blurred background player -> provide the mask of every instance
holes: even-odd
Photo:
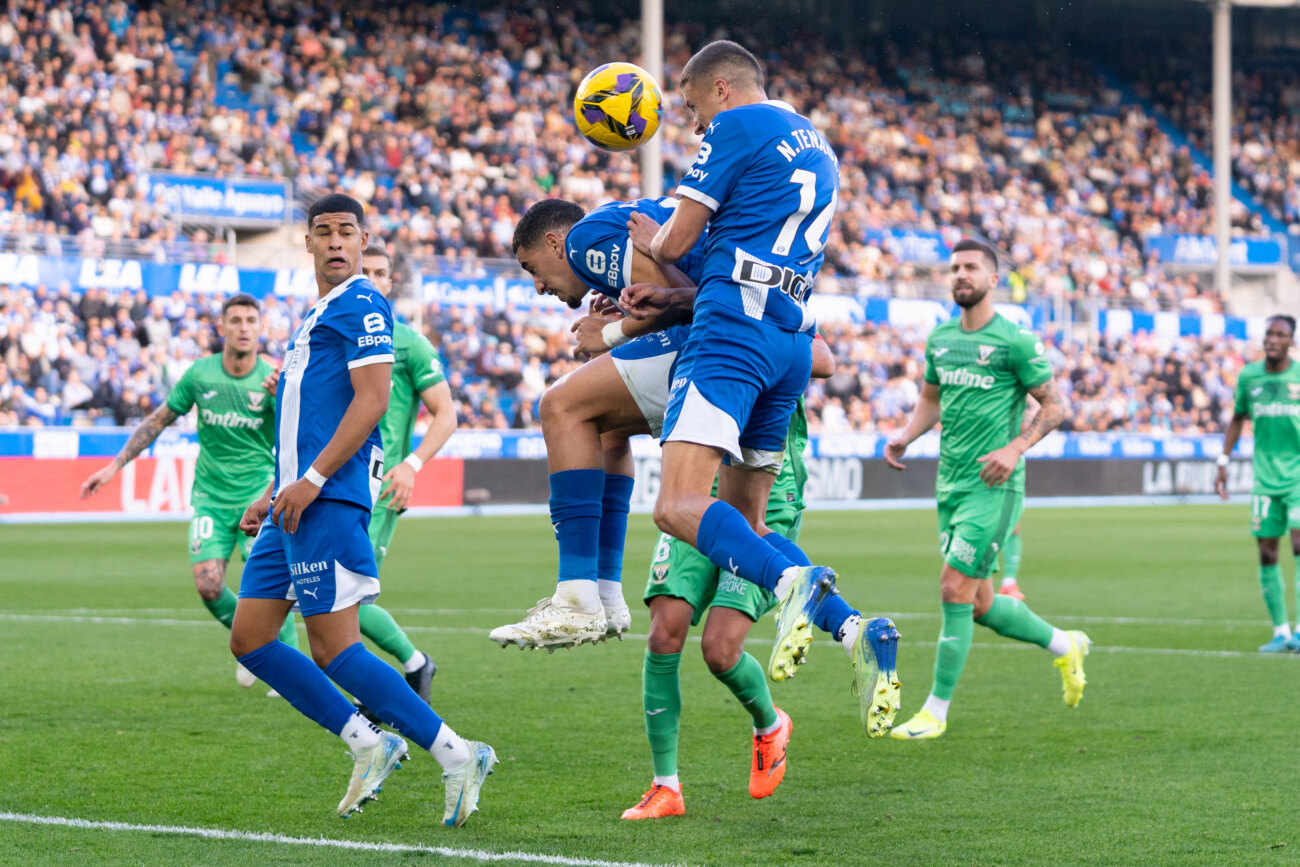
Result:
[[[1279,538],[1289,530],[1293,553],[1300,556],[1300,371],[1289,356],[1294,343],[1296,320],[1288,315],[1275,315],[1268,320],[1264,340],[1265,358],[1242,367],[1236,384],[1234,414],[1226,430],[1214,488],[1221,498],[1228,499],[1227,470],[1230,455],[1240,437],[1247,418],[1251,420],[1254,438],[1251,530],[1257,540],[1259,556],[1259,578],[1265,603],[1273,624],[1274,636],[1258,650],[1267,653],[1300,651],[1300,638],[1292,634],[1287,615],[1286,593],[1279,566]]]
[[[681,94],[702,140],[695,161],[678,186],[679,206],[651,240],[648,252],[660,264],[681,261],[709,231],[689,336],[676,365],[663,427],[661,485],[653,516],[660,530],[697,548],[715,565],[776,594],[778,631],[767,672],[776,681],[791,677],[811,641],[813,623],[854,649],[855,688],[872,718],[867,731],[875,738],[887,731],[897,710],[899,686],[894,669],[897,629],[865,630],[857,613],[834,592],[834,571],[812,564],[795,543],[763,527],[762,518],[782,460],[789,420],[809,379],[814,319],[804,305],[821,264],[839,189],[839,161],[821,133],[788,104],[766,99],[762,67],[749,50],[723,39],[706,45],[687,62],[680,75]],[[627,307],[637,306],[635,287],[622,295]]]
[[[369,652],[360,640],[357,606],[381,591],[368,526],[383,474],[383,453],[378,425],[388,407],[393,361],[392,316],[388,301],[361,273],[361,258],[368,241],[361,204],[347,195],[327,194],[308,210],[306,247],[313,257],[319,298],[289,342],[280,377],[275,421],[276,462],[274,487],[249,507],[240,525],[249,533],[261,528],[245,569],[229,646],[240,662],[280,692],[301,713],[342,738],[356,761],[348,789],[337,810],[345,817],[372,798],[408,751],[404,738],[381,731],[360,715],[334,684],[350,692],[384,721],[430,752],[444,769],[445,795],[444,825],[459,826],[476,810],[479,788],[497,760],[491,747],[459,737],[392,667]],[[315,664],[275,639],[294,600],[300,603]]]
[[[671,372],[688,329],[676,324],[689,315],[689,303],[703,253],[702,246],[675,267],[663,267],[636,253],[627,228],[630,214],[641,213],[666,221],[677,201],[669,198],[608,203],[587,213],[578,205],[561,199],[545,199],[532,206],[516,226],[512,242],[517,261],[532,278],[538,294],[552,294],[576,310],[590,292],[613,300],[626,287],[640,282],[677,288],[680,307],[645,319],[619,318],[608,304],[574,324],[580,354],[593,358],[555,383],[541,398],[540,418],[547,449],[551,519],[560,553],[555,594],[542,600],[520,622],[495,628],[488,637],[503,645],[551,648],[593,642],[626,632],[631,622],[621,585],[624,544],[634,471],[628,436],[660,432]]]
[[[425,336],[404,323],[394,321],[392,383],[387,410],[380,423],[385,469],[380,496],[371,514],[369,531],[377,566],[381,571],[399,517],[406,509],[414,490],[416,474],[435,456],[456,429],[458,419],[439,355]],[[385,609],[372,604],[360,606],[358,617],[362,634],[400,662],[409,685],[427,702],[430,698],[430,682],[438,668],[431,657],[415,648],[410,639]],[[362,252],[362,273],[390,302],[393,285],[391,259],[384,248],[371,245]],[[421,402],[430,414],[429,424],[418,448],[411,450],[412,433]]]
[[[186,370],[161,406],[140,422],[114,460],[85,480],[80,489],[81,498],[91,497],[131,461],[152,444],[166,427],[195,408],[199,448],[190,500],[194,515],[190,523],[189,549],[195,586],[208,612],[229,629],[233,622],[237,598],[224,582],[227,563],[237,544],[246,560],[253,541],[240,532],[239,523],[246,507],[264,493],[274,474],[273,443],[276,399],[263,388],[263,381],[275,374],[271,365],[257,354],[262,325],[259,304],[250,294],[236,294],[223,303],[217,331],[224,341],[221,352],[198,360]],[[292,617],[286,619],[279,634],[280,641],[293,648],[299,646]],[[240,664],[236,672],[239,685],[250,688],[257,679]]]
[[[888,465],[902,471],[901,459],[909,444],[940,422],[941,426],[939,467],[936,485],[941,551],[945,561],[941,574],[942,626],[937,644],[934,683],[922,710],[908,722],[894,728],[890,736],[899,739],[933,738],[944,734],[949,705],[972,642],[974,622],[1009,638],[1038,644],[1053,654],[1062,675],[1065,703],[1073,708],[1079,702],[1085,682],[1083,663],[1090,641],[1083,632],[1066,632],[1052,627],[1017,599],[994,593],[989,575],[996,563],[999,546],[1021,514],[1024,486],[1024,452],[1061,423],[1065,411],[1041,342],[1033,332],[1015,325],[995,311],[991,291],[999,281],[996,251],[978,241],[964,240],[953,246],[950,275],[953,298],[962,313],[933,329],[927,341],[925,383],[917,406],[906,427],[885,448]],[[1040,404],[1033,418],[1021,425],[1027,392]]]

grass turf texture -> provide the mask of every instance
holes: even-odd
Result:
[[[383,601],[439,664],[433,702],[461,734],[493,743],[502,761],[484,789],[480,813],[456,833],[441,827],[442,789],[436,762],[417,751],[361,816],[343,822],[333,814],[351,768],[342,744],[258,688],[238,689],[224,631],[202,610],[189,578],[184,525],[0,526],[0,626],[6,650],[0,678],[0,812],[623,861],[701,864],[1032,864],[1277,864],[1298,857],[1289,771],[1300,763],[1294,728],[1294,685],[1300,660],[1253,653],[1268,637],[1243,506],[1032,510],[1025,516],[1022,584],[1031,606],[1060,628],[1085,628],[1095,641],[1081,707],[1063,707],[1058,676],[1044,650],[1012,644],[980,628],[943,737],[935,742],[868,741],[859,726],[846,654],[820,634],[796,680],[771,689],[795,722],[788,775],[775,796],[757,803],[747,796],[750,720],[704,666],[695,641],[683,652],[681,773],[688,812],[683,818],[631,824],[618,817],[650,784],[651,770],[642,724],[640,672],[649,617],[634,603],[633,640],[553,654],[501,649],[486,639],[488,629],[516,618],[553,583],[554,544],[545,517],[405,520],[387,561]],[[836,566],[849,602],[895,616],[902,634],[903,721],[919,708],[929,684],[938,627],[937,558],[933,512],[809,513],[803,541],[816,560]],[[384,854],[140,832],[72,829],[0,821],[0,863],[279,863],[364,864],[439,860],[432,854]],[[628,601],[638,599],[655,536],[647,516],[633,516],[625,570]],[[67,617],[126,618],[132,622],[67,622]],[[774,628],[766,618],[754,635],[769,640]],[[750,646],[765,665],[770,643]]]

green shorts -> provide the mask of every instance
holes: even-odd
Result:
[[[1251,531],[1256,538],[1277,538],[1285,535],[1288,529],[1300,528],[1300,488],[1285,495],[1271,495],[1253,494],[1251,498]]]
[[[941,553],[946,563],[969,577],[984,579],[997,569],[998,556],[1007,538],[1018,522],[1023,511],[1023,492],[999,488],[952,492],[938,500],[938,524]]]
[[[244,559],[248,557],[254,538],[245,535],[238,527],[245,510],[243,507],[222,507],[210,505],[195,506],[195,513],[190,523],[189,542],[191,563],[213,560],[228,561],[237,545]]]
[[[724,573],[693,547],[667,534],[661,534],[654,555],[644,596],[646,604],[655,596],[669,596],[683,599],[693,607],[692,625],[698,625],[705,610],[711,606],[730,608],[740,611],[756,622],[776,605],[776,596],[731,573]],[[769,527],[792,541],[797,542],[801,526],[802,512],[790,508],[775,516],[770,513],[766,520]]]
[[[388,500],[378,502],[372,511],[369,526],[369,536],[374,553],[377,568],[381,567],[393,537],[398,519],[403,511],[392,510],[388,509]]]

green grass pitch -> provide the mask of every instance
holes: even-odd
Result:
[[[1059,627],[1086,629],[1095,641],[1084,700],[1076,710],[1063,707],[1058,676],[1044,650],[1012,644],[980,628],[943,737],[933,742],[869,741],[860,729],[844,651],[820,635],[797,679],[772,691],[795,721],[787,777],[775,796],[756,803],[747,796],[750,720],[703,665],[696,640],[684,652],[680,772],[689,814],[678,819],[633,824],[618,817],[648,786],[652,774],[642,726],[640,671],[649,617],[634,603],[634,638],[557,654],[500,649],[485,637],[491,627],[516,619],[553,585],[554,545],[546,517],[407,520],[400,526],[385,572],[383,602],[439,664],[433,704],[462,734],[493,743],[502,761],[484,789],[479,813],[457,832],[440,826],[442,790],[435,761],[418,753],[390,780],[380,801],[344,823],[333,812],[351,771],[342,744],[257,688],[237,688],[225,631],[201,608],[189,577],[185,524],[0,526],[0,815],[0,863],[109,864],[471,863],[424,851],[376,853],[164,832],[38,825],[14,816],[42,816],[543,856],[657,864],[815,865],[884,864],[1285,864],[1300,859],[1295,769],[1300,766],[1296,695],[1300,660],[1255,654],[1268,635],[1244,506],[1029,510],[1021,584],[1032,608]],[[939,627],[934,512],[813,513],[806,515],[803,543],[817,561],[837,567],[844,596],[867,612],[889,612],[902,630],[903,721],[918,709],[928,689]],[[629,602],[639,599],[654,537],[648,516],[633,516],[626,563]],[[766,664],[773,626],[765,619],[750,650]]]

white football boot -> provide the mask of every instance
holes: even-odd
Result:
[[[489,638],[504,647],[512,643],[521,648],[545,648],[551,651],[558,647],[572,647],[606,638],[607,622],[603,607],[598,603],[593,611],[574,608],[553,596],[539,600],[522,621],[496,628],[489,634]]]

